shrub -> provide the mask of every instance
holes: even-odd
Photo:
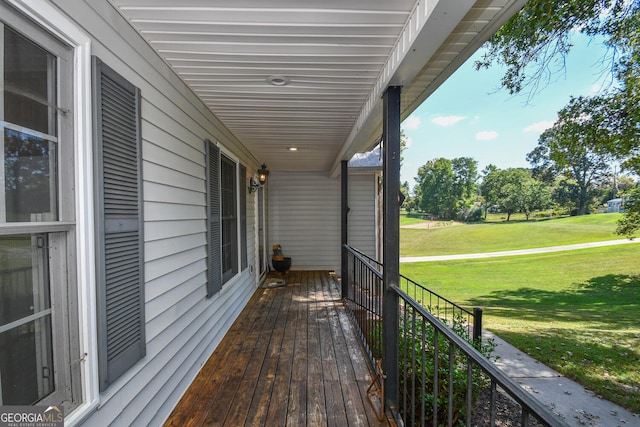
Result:
[[[399,360],[400,408],[407,408],[407,413],[401,413],[406,425],[433,425],[434,387],[435,373],[437,372],[438,407],[437,418],[439,424],[448,420],[448,411],[449,389],[453,389],[452,409],[454,425],[462,425],[466,409],[467,379],[467,358],[459,349],[454,348],[451,364],[453,368],[452,383],[450,383],[450,342],[439,332],[436,339],[436,330],[430,323],[415,316],[411,317],[407,316],[405,322],[400,325],[399,336]],[[450,328],[479,350],[485,357],[490,357],[496,347],[492,341],[485,343],[473,343],[465,323],[460,317],[451,322]],[[473,365],[472,369],[473,399],[474,401],[482,387],[486,385],[488,380],[477,366]],[[435,357],[437,347],[439,357]]]
[[[458,209],[456,213],[456,217],[459,221],[468,222],[475,222],[480,221],[483,217],[483,212],[480,207],[475,205],[469,206],[463,206]]]

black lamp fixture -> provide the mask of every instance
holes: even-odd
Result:
[[[255,175],[251,177],[250,181],[249,192],[250,193],[257,191],[261,187],[266,183],[269,172],[267,168],[266,164],[263,163],[260,169],[257,170],[257,179]]]
[[[264,185],[266,183],[269,172],[267,168],[266,164],[262,163],[261,167],[257,172],[260,185]]]

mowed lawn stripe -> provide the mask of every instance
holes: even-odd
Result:
[[[400,228],[400,251],[402,256],[419,256],[461,254],[503,251],[593,242],[619,239],[622,238],[614,233],[620,214],[613,213],[530,221],[490,222],[458,225],[435,228]]]

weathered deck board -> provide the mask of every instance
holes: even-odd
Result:
[[[166,426],[389,426],[378,422],[366,398],[366,389],[371,379],[362,351],[341,303],[339,289],[327,272],[316,271],[292,272],[287,277],[288,286],[269,289],[258,289],[227,335],[202,369],[166,422]]]

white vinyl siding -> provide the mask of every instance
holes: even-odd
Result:
[[[376,195],[377,177],[374,171],[369,173],[349,173],[348,180],[348,204],[349,208],[348,219],[348,243],[362,252],[372,257],[376,258]]]
[[[273,244],[280,244],[285,256],[292,258],[292,269],[305,270],[315,269],[340,271],[341,255],[340,243],[341,239],[340,229],[341,189],[340,179],[332,179],[322,172],[284,172],[272,171],[269,177],[268,188],[269,193],[268,204],[269,253]]]
[[[313,172],[284,172],[272,171],[269,177],[269,202],[268,211],[270,239],[268,248],[275,244],[281,244],[284,255],[292,258],[292,269],[304,270],[321,269],[340,271],[340,208],[341,204],[340,179],[330,179],[325,173]],[[349,233],[348,240],[351,245],[371,256],[376,257],[376,176],[374,172],[363,174],[355,173],[349,174],[349,208],[348,221]]]

